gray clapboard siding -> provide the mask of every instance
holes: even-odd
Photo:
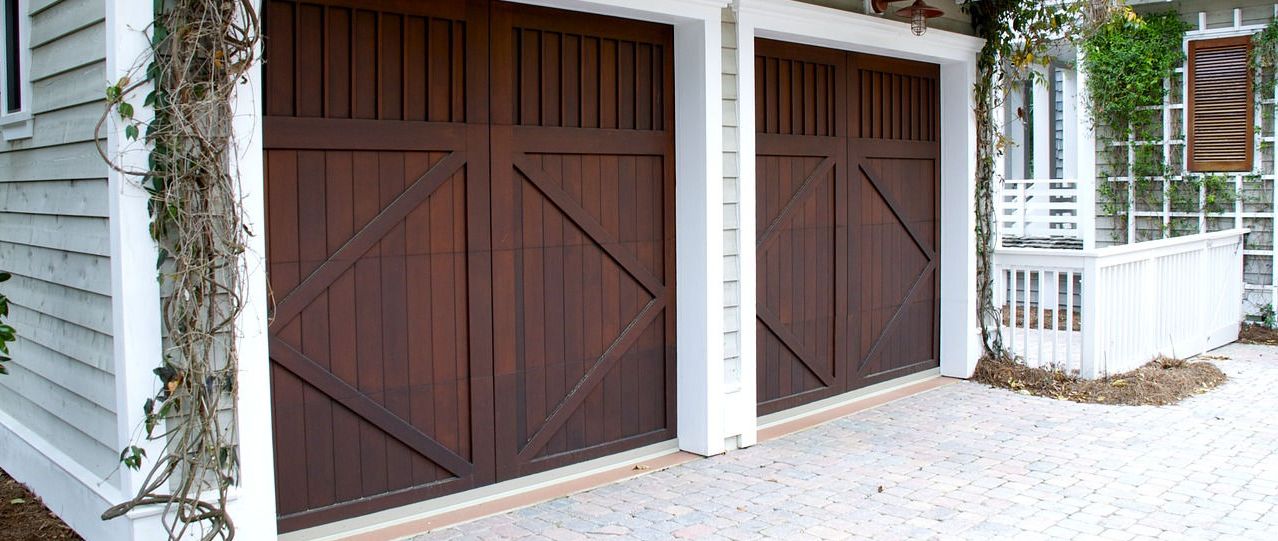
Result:
[[[30,46],[35,48],[104,20],[105,16],[105,5],[103,0],[63,0],[33,15],[32,31],[29,37]]]
[[[738,224],[739,202],[737,87],[737,38],[735,15],[731,9],[722,10],[721,43],[723,124],[722,128],[723,150],[723,209],[722,226],[724,275],[723,280],[724,305],[723,318],[723,353],[725,365],[725,387],[729,393],[740,389],[740,380],[735,375],[740,373],[740,327],[740,265],[754,263],[741,261],[739,256],[740,234]]]
[[[93,102],[53,110],[38,115],[34,118],[33,137],[10,142],[11,149],[32,149],[94,140],[94,129],[105,110],[103,103]]]
[[[13,305],[26,307],[41,313],[108,335],[112,332],[112,307],[110,297],[70,288],[63,285],[17,275],[3,285],[3,289]]]
[[[10,374],[0,379],[0,408],[38,434],[52,445],[101,478],[106,479],[117,469],[119,453],[114,443],[106,444],[102,439],[115,440],[116,420],[114,414],[84,401],[79,408],[74,405],[76,395],[56,386],[22,367],[16,360]],[[22,351],[21,341],[14,345],[16,351]],[[95,433],[85,432],[82,427]]]
[[[114,377],[111,373],[84,364],[75,359],[45,347],[24,333],[23,339],[21,366],[45,379],[53,382],[64,389],[89,401],[105,410],[113,412],[115,408]]]
[[[0,169],[4,181],[68,180],[102,178],[107,174],[107,167],[101,158],[94,143],[85,141],[46,147],[0,153]]]
[[[66,72],[44,79],[32,81],[33,92],[32,101],[33,113],[38,114],[66,107],[88,103],[98,104],[98,112],[92,115],[95,122],[100,114],[101,108],[105,106],[104,98],[106,85],[104,63],[100,62]],[[85,132],[87,136],[92,132]]]
[[[10,321],[13,326],[20,329],[23,337],[48,349],[59,353],[74,361],[104,372],[111,372],[113,367],[112,340],[110,336],[27,308],[20,305],[11,306]]]
[[[105,218],[109,215],[107,184],[105,179],[80,180],[37,181],[27,182],[0,182],[0,212],[78,216]],[[1,161],[9,154],[0,154]]]
[[[117,426],[112,327],[108,168],[96,150],[94,128],[104,109],[105,69],[105,0],[29,0],[31,56],[33,137],[0,143],[0,269],[14,274],[13,279],[0,285],[0,290],[12,300],[9,320],[18,331],[19,339],[12,347],[11,375],[0,377],[0,409],[106,483],[116,482],[121,444]]]
[[[105,23],[101,22],[79,30],[39,47],[31,47],[31,57],[30,76],[33,81],[101,61],[105,59]]]
[[[106,219],[101,218],[59,215],[0,213],[0,238],[14,243],[92,255],[108,257],[110,248]]]
[[[0,241],[0,257],[9,272],[102,295],[110,295],[110,270],[108,258]]]

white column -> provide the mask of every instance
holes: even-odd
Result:
[[[1072,164],[1076,169],[1071,173],[1067,168],[1066,177],[1078,179],[1078,189],[1079,227],[1085,249],[1095,248],[1096,234],[1096,192],[1099,182],[1104,182],[1096,176],[1096,145],[1093,125],[1087,114],[1087,76],[1085,70],[1081,69],[1083,62],[1083,52],[1079,48],[1076,54],[1078,70],[1074,72],[1073,95],[1066,94],[1067,110],[1073,110],[1066,115],[1066,126],[1074,129],[1073,135],[1066,135],[1066,149],[1072,148],[1074,153],[1072,160],[1067,153],[1065,162],[1068,169]],[[1071,87],[1067,81],[1067,92]]]
[[[739,276],[741,299],[739,308],[740,330],[741,387],[734,411],[727,413],[740,419],[743,429],[739,437],[739,443],[742,447],[754,444],[757,440],[757,308],[757,299],[756,196],[757,192],[756,161],[755,77],[754,62],[755,28],[752,14],[737,12],[737,47],[738,99],[737,103],[739,144],[738,162],[739,200],[739,260],[741,266]]]
[[[1053,100],[1048,82],[1052,75],[1046,67],[1036,66],[1034,70],[1042,80],[1033,83],[1031,87],[1032,99],[1033,137],[1034,141],[1032,153],[1034,179],[1050,179],[1052,175],[1051,142],[1053,135],[1053,128],[1051,120],[1051,112],[1053,105]]]
[[[163,358],[160,289],[157,279],[157,248],[149,233],[148,194],[139,183],[140,179],[111,169],[108,175],[112,287],[112,325],[118,444],[118,449],[137,444],[146,451],[146,458],[138,472],[121,466],[119,472],[121,497],[127,499],[137,494],[155,460],[162,456],[163,440],[145,441],[143,403],[158,391],[158,381],[152,370],[161,364]],[[127,6],[120,2],[106,2],[106,84],[114,84],[126,75],[138,80],[143,74],[130,72],[139,60],[149,54],[149,40],[142,30],[148,28],[154,18],[151,3]],[[125,139],[123,124],[113,122],[104,128],[108,155],[122,167],[135,170],[146,170],[147,154],[142,144]],[[156,509],[140,509],[114,520],[128,523],[126,529],[133,539],[160,538],[164,536]],[[125,98],[135,105],[135,117],[144,121],[151,117],[150,108],[141,107],[142,99],[151,89],[144,85]]]
[[[266,272],[265,181],[262,142],[261,64],[259,60],[246,75],[246,81],[238,87],[233,103],[235,118],[233,126],[236,148],[234,163],[241,175],[240,191],[244,224],[253,234],[246,238],[248,248],[245,253],[245,303],[237,325],[237,346],[239,354],[237,409],[240,476],[234,499],[228,505],[228,511],[235,522],[238,539],[275,539],[276,531],[274,456],[268,342],[268,307]],[[253,2],[260,11],[261,0]]]
[[[942,64],[941,69],[941,159],[943,166],[941,173],[941,264],[940,366],[942,375],[964,378],[971,377],[980,354],[977,314],[976,280],[975,189],[973,180],[976,174],[976,132],[972,89],[975,82],[975,58],[968,62]]]
[[[718,8],[702,8],[713,10],[713,15],[675,24],[676,148],[676,220],[679,226],[676,232],[677,290],[677,395],[678,441],[682,450],[704,455],[720,454],[725,450],[723,417],[724,399],[723,348],[722,153],[721,28]]]

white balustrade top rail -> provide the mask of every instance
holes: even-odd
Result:
[[[1059,236],[1082,239],[1084,227],[1090,227],[1087,213],[1080,212],[1080,190],[1078,181],[1067,179],[1018,179],[1004,181],[996,198],[998,229],[1001,237],[1046,237]]]
[[[1248,229],[1231,230],[1088,250],[1016,248],[998,248],[995,253],[996,281],[996,305],[1004,309],[1000,325],[1007,348],[1033,366],[1051,365],[1092,378],[1131,370],[1159,356],[1190,357],[1236,339],[1242,317],[1241,302],[1243,291],[1243,239]]]

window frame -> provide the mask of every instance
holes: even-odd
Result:
[[[1218,44],[1245,44],[1248,52],[1247,56],[1249,60],[1252,46],[1252,34],[1215,37],[1205,37],[1186,40],[1186,55],[1183,75],[1186,80],[1186,93],[1183,98],[1185,110],[1183,124],[1185,136],[1185,170],[1192,173],[1223,173],[1252,171],[1254,164],[1256,145],[1254,134],[1255,126],[1255,98],[1254,77],[1250,60],[1246,64],[1247,104],[1245,115],[1246,137],[1245,159],[1234,161],[1201,161],[1194,158],[1195,137],[1194,120],[1197,86],[1197,81],[1193,70],[1196,51],[1205,45]]]
[[[8,6],[16,3],[18,12],[17,21],[18,74],[21,97],[20,107],[14,112],[8,111],[8,98],[7,91],[9,87],[7,62],[8,56],[8,26],[7,17],[0,18],[0,138],[6,141],[32,137],[33,119],[31,102],[33,95],[30,77],[31,60],[29,0],[0,0],[0,8],[5,9],[0,14],[7,12]]]

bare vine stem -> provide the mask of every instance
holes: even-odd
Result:
[[[163,359],[156,359],[160,390],[143,404],[146,440],[163,440],[162,455],[155,458],[137,494],[102,513],[106,521],[143,506],[163,505],[163,523],[171,539],[232,540],[235,526],[227,511],[229,488],[238,482],[239,470],[235,406],[238,359],[235,322],[243,307],[245,237],[250,234],[243,223],[238,172],[234,170],[233,99],[255,57],[261,27],[251,0],[157,0],[154,22],[149,29],[151,48],[131,73],[106,90],[108,106],[95,128],[100,156],[117,172],[137,179],[149,195],[150,233],[157,244],[159,276],[164,293],[162,317],[166,334]],[[113,120],[123,126],[124,137],[145,142],[147,166],[135,171],[102,147],[102,132]],[[146,122],[136,119],[130,98],[148,85],[152,88],[142,106],[152,108],[154,117]],[[125,467],[140,469],[145,458],[144,449],[132,444],[120,455]]]

